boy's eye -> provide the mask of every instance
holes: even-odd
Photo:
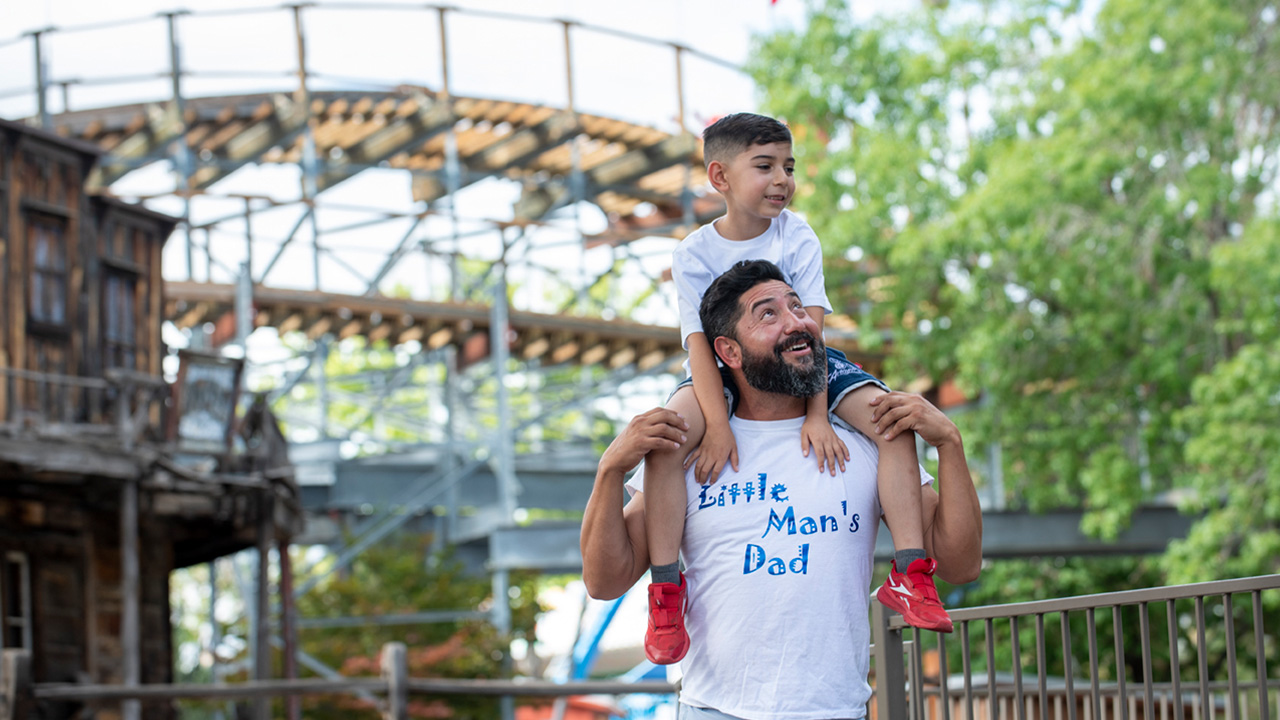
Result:
[[[794,167],[787,167],[786,166],[785,171],[788,176],[793,175],[794,171]]]

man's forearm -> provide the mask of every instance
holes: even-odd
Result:
[[[932,545],[939,567],[939,575],[948,582],[963,583],[976,579],[980,571],[982,555],[982,520],[980,504],[968,467],[962,442],[957,432],[955,441],[938,446],[939,465],[938,484],[939,501],[931,527]]]
[[[636,552],[629,534],[623,511],[625,500],[624,473],[602,467],[597,472],[592,492],[584,512],[580,541],[583,564],[583,578],[590,595],[598,599],[612,599],[625,593],[644,570],[636,571]]]

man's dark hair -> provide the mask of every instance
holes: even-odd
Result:
[[[725,162],[753,145],[780,142],[792,143],[790,130],[783,124],[774,118],[751,113],[735,113],[721,118],[703,130],[704,149],[703,147],[704,161],[708,164],[713,161]]]
[[[737,263],[711,283],[701,301],[699,310],[700,320],[707,340],[714,349],[715,338],[722,336],[736,340],[735,327],[742,315],[740,297],[759,283],[771,280],[789,282],[782,271],[774,263],[764,260],[744,260]]]

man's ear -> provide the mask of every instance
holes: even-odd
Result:
[[[725,164],[718,160],[713,160],[707,166],[707,173],[709,182],[717,192],[724,193],[728,188],[728,182]]]
[[[713,347],[716,354],[727,367],[741,369],[742,363],[741,347],[736,341],[724,336],[720,336],[715,339]]]

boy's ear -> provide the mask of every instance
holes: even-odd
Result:
[[[740,369],[742,365],[742,357],[740,345],[736,341],[724,336],[719,336],[714,340],[713,348],[716,354],[727,367]]]
[[[707,166],[707,173],[709,182],[717,192],[724,193],[728,187],[728,182],[726,170],[724,163],[718,160],[713,160]]]

